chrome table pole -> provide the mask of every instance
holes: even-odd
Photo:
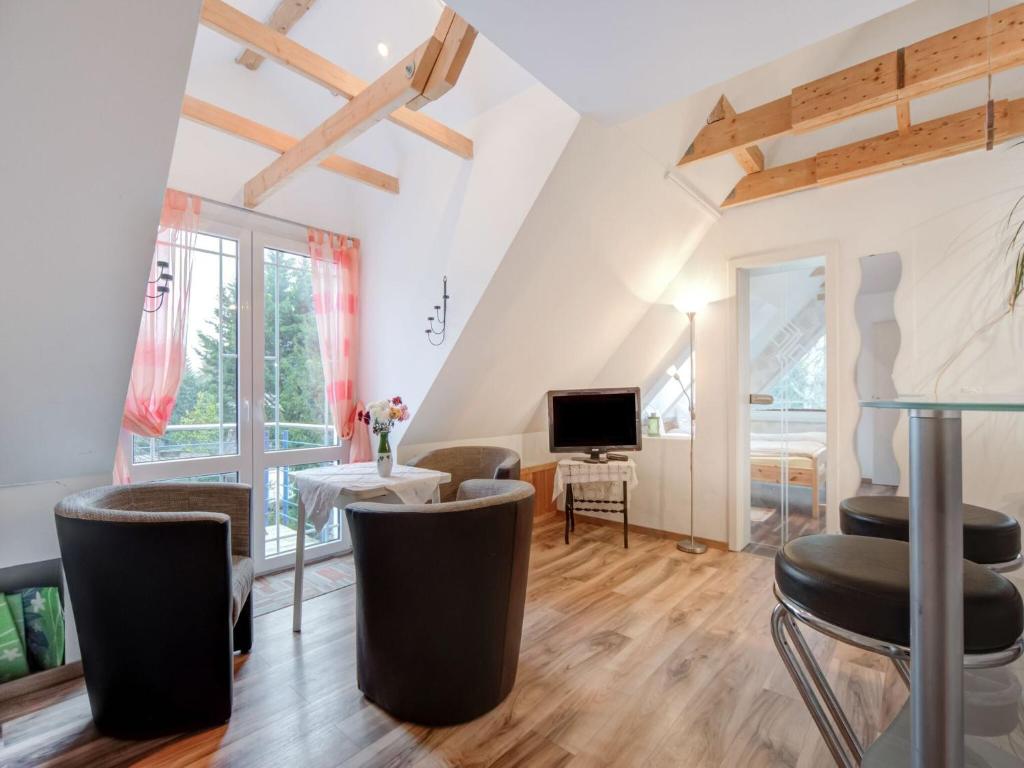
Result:
[[[963,660],[963,548],[961,411],[916,409],[909,412],[910,450],[910,592],[911,614],[911,743],[913,768],[962,768],[964,761]]]

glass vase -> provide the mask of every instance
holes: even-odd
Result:
[[[379,476],[386,478],[392,475],[393,461],[389,439],[389,432],[381,432],[379,436],[376,464]]]

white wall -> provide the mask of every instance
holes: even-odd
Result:
[[[579,116],[544,87],[537,84],[474,119],[467,128],[476,145],[473,161],[452,163],[446,153],[426,153],[404,178],[400,197],[384,198],[362,212],[359,227],[363,237],[362,328],[359,390],[366,401],[400,394],[417,417],[428,391],[449,354],[455,349],[470,317],[535,202],[578,122]],[[449,277],[448,330],[445,344],[434,348],[425,338],[426,318],[441,301],[442,275]]]
[[[139,319],[139,311],[152,251],[198,12],[199,0],[170,4],[149,0],[105,0],[93,3],[3,3],[0,24],[0,96],[6,113],[0,129],[0,209],[3,213],[6,256],[4,280],[0,282],[0,324],[4,352],[0,375],[0,426],[10,438],[0,441],[0,484],[109,472]]]
[[[406,440],[418,444],[460,439],[535,432],[546,429],[544,395],[548,389],[588,386],[601,371],[608,356],[659,296],[666,281],[675,274],[710,225],[711,217],[685,192],[664,178],[664,171],[617,130],[586,119],[581,122],[534,205],[408,429]],[[640,381],[631,373],[627,385]]]
[[[96,0],[92,2],[4,2],[0,7],[0,97],[6,115],[0,123],[0,206],[7,253],[4,279],[0,283],[0,436],[0,567],[59,557],[51,509],[65,493],[108,482],[139,321],[142,294],[148,272],[200,4],[199,0],[171,3],[154,0]],[[68,659],[76,658],[73,626],[69,636]]]

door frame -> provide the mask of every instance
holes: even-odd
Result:
[[[839,257],[840,251],[838,241],[822,241],[735,257],[727,261],[728,295],[735,301],[734,311],[729,313],[731,346],[735,353],[729,361],[728,451],[728,545],[730,550],[740,551],[750,543],[750,462],[749,452],[750,426],[749,401],[750,378],[749,365],[749,276],[751,270],[816,257],[825,257],[826,375],[826,531],[838,531],[838,501],[835,497],[839,474],[836,457],[839,393],[838,379],[839,343],[838,303]]]
[[[251,441],[252,471],[254,479],[252,495],[253,505],[255,572],[262,574],[286,569],[294,565],[296,552],[292,551],[266,557],[266,531],[261,521],[265,502],[263,477],[266,470],[289,465],[335,461],[344,463],[343,440],[336,446],[267,451],[263,447],[265,417],[262,405],[265,398],[265,327],[262,321],[253,324],[251,340],[252,380],[253,407],[251,419]],[[269,248],[309,258],[307,242],[272,233],[254,230],[252,236],[251,279],[254,317],[265,318],[265,300],[264,249]],[[307,563],[350,552],[352,548],[344,513],[339,514],[340,539],[325,544],[307,545],[305,550]]]

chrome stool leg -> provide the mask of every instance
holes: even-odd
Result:
[[[785,617],[785,624],[806,668],[809,672],[818,692],[832,716],[858,765],[863,757],[863,749],[854,732],[852,725],[846,715],[804,637],[791,614],[787,611]]]
[[[787,634],[791,637],[794,630],[798,633],[784,606],[780,602],[773,611],[771,621],[771,632],[776,648],[794,683],[836,763],[841,768],[858,768],[860,756],[854,757],[848,753],[833,725],[821,704],[796,652],[795,653]],[[794,641],[799,649],[803,638]]]
[[[909,666],[905,660],[893,658],[892,662],[899,676],[907,689],[908,691],[910,688],[910,671]]]

